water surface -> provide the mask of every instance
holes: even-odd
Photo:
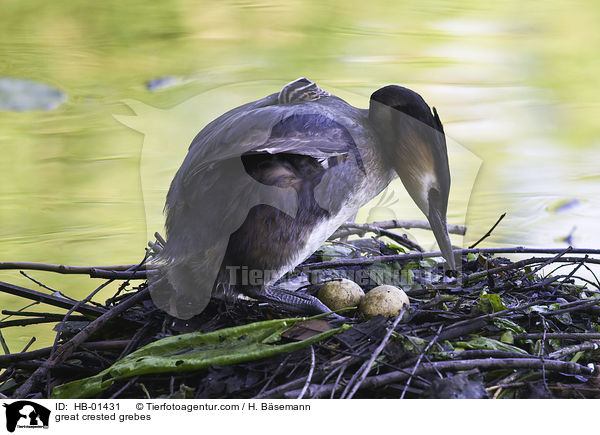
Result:
[[[301,1],[261,2],[245,1],[203,2],[172,0],[155,4],[141,1],[92,3],[81,1],[55,2],[4,0],[0,29],[0,76],[37,81],[65,92],[67,101],[52,111],[0,112],[0,171],[0,261],[33,261],[82,265],[130,263],[140,260],[149,234],[162,230],[161,210],[169,180],[180,163],[194,134],[208,121],[236,105],[275,92],[280,85],[303,75],[358,106],[366,107],[371,91],[394,82],[414,89],[439,110],[449,138],[453,176],[449,222],[468,224],[467,239],[453,238],[454,243],[463,246],[480,237],[504,211],[508,216],[485,244],[566,247],[565,236],[577,247],[599,247],[600,131],[600,63],[594,49],[600,41],[600,4],[595,1],[534,3],[512,1],[418,2],[369,1],[364,3]],[[33,277],[76,298],[83,297],[97,285],[84,277],[66,277],[32,271]],[[384,203],[371,203],[388,209],[398,218],[423,218],[397,182]],[[16,351],[35,333],[46,343],[45,327],[4,330],[4,334]],[[1,272],[0,279],[30,287],[36,286],[15,272]],[[25,304],[23,300],[0,295],[1,309],[19,309]],[[428,248],[432,242],[425,231],[412,233]],[[114,286],[100,293],[98,301],[111,296]],[[369,208],[362,211],[359,219],[369,219]]]

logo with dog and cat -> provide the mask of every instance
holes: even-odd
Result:
[[[49,427],[49,420],[51,411],[45,407],[35,402],[25,400],[21,400],[8,404],[2,404],[5,408],[6,424],[6,429],[11,433],[18,429],[37,429],[41,428],[46,429]]]

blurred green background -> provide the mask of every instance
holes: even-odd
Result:
[[[503,211],[509,215],[486,243],[492,245],[568,246],[563,239],[571,233],[574,246],[598,248],[600,208],[600,60],[595,47],[600,46],[600,3],[593,0],[535,2],[509,1],[287,1],[273,2],[164,0],[116,2],[0,0],[0,77],[25,78],[50,85],[67,93],[67,102],[53,111],[0,112],[0,260],[88,265],[134,263],[142,257],[149,232],[162,231],[160,212],[170,178],[181,162],[191,138],[207,121],[236,105],[276,91],[281,84],[302,76],[364,108],[372,91],[393,82],[413,88],[438,109],[456,152],[466,148],[482,162],[476,182],[450,153],[454,180],[448,221],[470,226],[466,240],[452,239],[456,245],[467,244],[485,232]],[[74,297],[84,297],[98,284],[84,277],[66,277],[32,271],[31,275]],[[18,351],[34,333],[43,345],[51,337],[46,326],[3,330],[13,350]],[[398,218],[422,218],[397,185],[394,212]],[[0,273],[0,280],[36,287],[15,271]],[[26,302],[0,294],[1,309],[19,309]],[[171,76],[170,86],[149,89],[148,81]],[[115,287],[109,287],[96,298],[102,301],[111,295]],[[477,175],[478,163],[469,166]]]

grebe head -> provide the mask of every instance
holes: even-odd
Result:
[[[441,251],[451,269],[455,269],[455,262],[447,229],[446,216],[450,184],[450,179],[446,143],[442,124],[434,107],[433,112],[420,95],[409,89],[399,86],[391,85],[382,88],[373,93],[370,100],[369,120],[379,135],[384,154],[394,168],[411,197],[429,221]]]

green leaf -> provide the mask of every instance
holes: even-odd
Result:
[[[323,261],[328,261],[335,260],[341,258],[351,257],[354,251],[349,247],[337,244],[325,244],[320,247],[315,253],[321,255]]]
[[[385,245],[389,248],[394,250],[400,253],[406,253],[407,251],[405,247],[401,245],[394,241],[390,240],[386,240],[385,243]]]
[[[429,269],[436,266],[438,263],[438,261],[434,258],[425,258],[419,261],[419,266],[423,268]]]
[[[524,333],[527,331],[519,325],[512,321],[511,320],[498,317],[495,317],[491,319],[494,326],[500,329],[513,332],[514,333]]]
[[[506,307],[498,294],[482,292],[481,297],[480,295],[478,306],[481,311],[487,314],[501,311],[506,310]]]
[[[418,262],[416,261],[411,261],[404,265],[404,269],[406,270],[419,269],[420,266]]]
[[[514,344],[514,337],[512,332],[510,331],[506,331],[501,335],[500,340],[503,343],[510,344]]]
[[[419,354],[424,351],[428,343],[429,342],[421,338],[415,336],[403,335],[393,332],[392,336],[402,343],[404,349],[408,352]]]
[[[582,356],[583,356],[585,352],[583,351],[579,351],[578,353],[577,351],[571,360],[572,363],[577,363]]]
[[[281,334],[297,323],[324,316],[320,315],[309,318],[290,318],[265,321],[203,333],[196,332],[169,337],[151,343],[130,354],[96,375],[55,387],[52,392],[52,398],[84,398],[94,396],[112,385],[115,381],[139,375],[165,373],[177,373],[200,370],[212,365],[222,366],[269,357],[277,354],[296,351],[351,327],[347,325],[321,333],[304,340],[278,345],[274,343],[281,341]]]
[[[468,341],[459,341],[454,343],[454,347],[459,347],[465,349],[477,349],[498,350],[510,352],[514,352],[524,354],[529,354],[521,348],[490,338],[484,337],[477,337],[473,339]]]
[[[569,313],[567,311],[566,313],[562,313],[554,316],[553,317],[560,322],[565,325],[572,325],[573,323],[572,319]]]
[[[553,317],[560,322],[566,325],[571,325],[573,324],[572,319],[569,313],[565,311],[565,313],[558,314],[554,316]],[[550,305],[549,309],[550,313],[552,311],[560,310],[561,309],[560,304],[557,303]]]
[[[551,311],[547,306],[537,305],[536,305],[526,309],[527,314],[528,313],[532,312],[547,313]]]
[[[553,350],[551,351],[556,351],[563,348],[562,340],[558,339],[550,339],[548,341],[547,339],[548,346]]]

